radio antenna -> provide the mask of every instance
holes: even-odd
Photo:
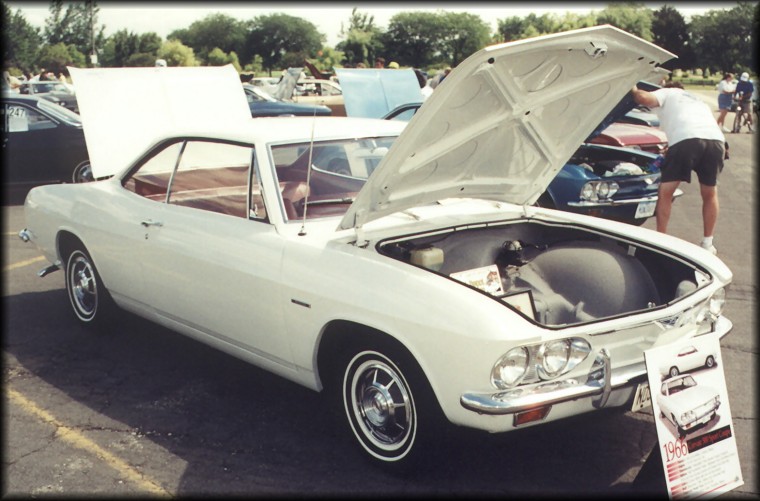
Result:
[[[302,236],[306,235],[305,228],[305,223],[307,215],[308,205],[308,201],[310,193],[310,179],[312,168],[313,149],[314,139],[314,135],[316,120],[316,105],[313,111],[313,116],[309,149],[309,153],[307,169],[307,177],[306,181],[307,187],[306,193],[304,198],[302,226],[297,236]]]

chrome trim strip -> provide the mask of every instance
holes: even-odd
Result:
[[[40,270],[37,274],[39,278],[43,278],[51,273],[52,273],[60,269],[60,262],[55,262],[57,263],[52,264],[49,266]]]

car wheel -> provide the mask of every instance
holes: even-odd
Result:
[[[66,264],[66,274],[65,279],[67,291],[74,314],[81,323],[88,326],[98,326],[104,324],[110,315],[113,304],[110,295],[103,285],[99,275],[88,253],[80,248],[76,248],[68,257]]]
[[[679,375],[680,373],[679,369],[676,367],[674,366],[670,368],[669,372],[669,376],[671,377],[675,377]]]
[[[87,160],[78,164],[74,169],[72,175],[72,183],[81,183],[93,181],[94,179],[90,162]]]
[[[705,365],[707,368],[711,368],[714,367],[715,363],[714,357],[712,356],[708,356],[706,360]]]
[[[436,435],[441,423],[440,408],[420,368],[412,358],[389,347],[367,346],[360,349],[352,350],[344,359],[341,389],[343,406],[349,426],[362,448],[374,459],[386,465],[396,464],[400,469],[413,462],[421,450],[428,450],[429,438]]]

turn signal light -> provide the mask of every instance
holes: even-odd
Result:
[[[552,406],[546,406],[518,413],[514,415],[514,426],[518,426],[532,422],[536,421],[540,421],[544,419],[548,414]]]

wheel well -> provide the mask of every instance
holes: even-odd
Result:
[[[343,371],[333,363],[341,352],[359,343],[370,343],[395,349],[400,350],[413,360],[414,358],[407,348],[398,340],[385,332],[354,322],[342,320],[336,320],[327,324],[323,330],[317,350],[317,372],[322,386],[326,387],[334,380],[335,373]]]
[[[66,231],[61,231],[58,236],[58,242],[57,247],[59,256],[64,266],[69,255],[77,248],[85,248],[80,239],[71,233]]]

